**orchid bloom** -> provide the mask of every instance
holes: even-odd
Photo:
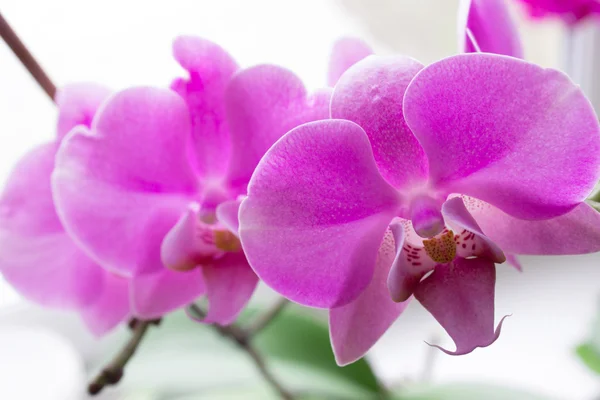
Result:
[[[263,65],[241,70],[228,53],[213,43],[195,37],[180,37],[174,43],[174,56],[190,76],[173,81],[172,90],[145,87],[131,88],[117,93],[106,102],[89,129],[77,128],[64,141],[58,153],[53,180],[53,189],[59,214],[66,229],[84,249],[107,268],[130,278],[132,307],[134,314],[143,318],[152,318],[188,304],[201,295],[206,295],[210,306],[204,322],[226,324],[233,321],[252,295],[258,280],[247,262],[237,237],[238,196],[245,195],[248,181],[257,163],[267,149],[288,130],[302,123],[328,117],[329,90],[308,94],[301,81],[291,71],[275,66]]]
[[[54,141],[38,146],[25,155],[17,164],[9,177],[0,199],[0,272],[24,297],[42,305],[69,309],[77,311],[91,331],[98,335],[105,333],[130,316],[127,279],[107,271],[87,256],[66,233],[56,213],[50,186],[51,176],[55,161],[55,155],[61,140],[74,127],[81,124],[88,126],[99,106],[109,94],[108,90],[97,85],[81,84],[66,87],[59,91],[56,100],[59,110],[57,136]]]
[[[464,53],[481,52],[500,54],[523,59],[523,50],[516,26],[507,7],[507,0],[461,0],[459,7],[458,20],[458,28],[459,50]]]
[[[370,56],[351,67],[336,84],[329,109],[333,119],[304,124],[290,131],[265,154],[250,181],[247,195],[240,208],[240,238],[249,262],[263,282],[286,297],[304,305],[330,309],[330,331],[336,359],[341,366],[361,358],[404,310],[412,295],[439,321],[457,345],[453,354],[465,354],[495,342],[500,330],[494,328],[495,263],[504,261],[503,251],[522,254],[573,254],[600,251],[600,216],[583,201],[598,180],[600,163],[600,128],[594,111],[580,89],[561,72],[545,69],[518,59],[490,54],[476,53],[449,57],[426,67],[411,58]]]
[[[552,15],[560,16],[567,24],[575,24],[590,16],[600,14],[600,0],[520,0],[525,6],[530,16],[535,19],[542,18]]]
[[[327,73],[327,80],[328,86],[333,87],[346,70],[350,67],[368,56],[373,54],[373,51],[369,45],[360,39],[353,37],[344,37],[337,40],[332,46]]]
[[[521,40],[515,23],[508,9],[508,0],[461,0],[459,5],[458,22],[458,32],[459,48],[463,53],[484,52],[505,55],[524,59]],[[505,255],[509,263],[522,272],[522,266],[515,255],[507,253]]]

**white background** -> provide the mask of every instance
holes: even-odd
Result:
[[[194,34],[213,40],[228,49],[242,65],[270,62],[281,64],[296,71],[311,88],[325,85],[328,51],[335,38],[344,35],[359,36],[371,43],[378,53],[402,52],[428,63],[456,51],[455,19],[457,0],[255,0],[153,1],[107,0],[99,2],[75,0],[0,0],[0,9],[40,61],[58,86],[74,81],[96,81],[116,89],[142,84],[165,86],[182,72],[171,56],[170,43],[177,34]],[[506,314],[514,314],[506,322],[500,340],[491,347],[463,357],[453,357],[435,353],[433,379],[438,382],[481,381],[521,387],[567,399],[590,399],[600,391],[597,379],[574,357],[573,347],[585,338],[595,312],[597,296],[600,291],[600,255],[554,258],[523,258],[525,272],[521,274],[505,266],[499,268],[497,296],[497,319]],[[84,363],[90,342],[88,338],[64,337],[53,332],[11,327],[19,324],[26,309],[13,307],[22,300],[0,281],[0,318],[9,321],[0,325],[0,399],[79,399],[84,380]],[[31,146],[53,137],[56,114],[55,108],[6,47],[0,44],[0,181],[5,179],[13,163]],[[387,382],[419,379],[429,349],[422,341],[437,338],[445,345],[451,345],[434,320],[415,303],[373,350],[370,358]],[[526,24],[515,7],[525,40],[528,59],[549,66],[559,66],[563,32],[556,21],[540,25]],[[48,367],[57,374],[48,374]]]

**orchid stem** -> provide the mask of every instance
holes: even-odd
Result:
[[[274,321],[277,317],[289,303],[288,299],[281,298],[269,309],[262,315],[257,318],[247,329],[249,336],[253,336],[266,328],[270,323]]]
[[[52,101],[55,101],[56,87],[49,77],[42,68],[6,20],[0,12],[0,35],[5,42],[29,72]]]
[[[144,321],[134,319],[130,324],[133,333],[130,339],[123,348],[108,365],[104,367],[94,380],[89,383],[87,392],[91,395],[95,395],[101,392],[107,386],[117,384],[123,376],[125,367],[137,350],[149,328],[153,324],[158,324],[161,320],[152,320]]]
[[[256,333],[256,331],[248,331],[234,324],[227,326],[222,326],[212,323],[211,327],[217,331],[220,335],[233,341],[250,357],[261,375],[270,386],[278,393],[280,398],[284,400],[294,400],[295,396],[284,387],[271,372],[267,367],[264,359],[251,343],[252,333]],[[189,309],[200,318],[204,318],[206,314],[201,308],[194,304],[190,304]],[[280,305],[275,308],[284,308]],[[268,323],[268,321],[264,325],[265,327]],[[277,315],[278,312],[273,314]]]

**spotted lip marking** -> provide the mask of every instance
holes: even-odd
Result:
[[[430,239],[423,240],[423,244],[426,254],[434,261],[441,264],[449,263],[453,261],[456,256],[456,244],[454,234],[450,229],[435,237]]]

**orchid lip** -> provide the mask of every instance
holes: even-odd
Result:
[[[164,265],[173,270],[180,271],[185,271],[209,264],[224,257],[228,253],[233,253],[241,251],[241,243],[235,234],[219,223],[215,214],[201,208],[199,204],[194,203],[189,206],[188,210],[166,236],[161,247],[161,255]]]

